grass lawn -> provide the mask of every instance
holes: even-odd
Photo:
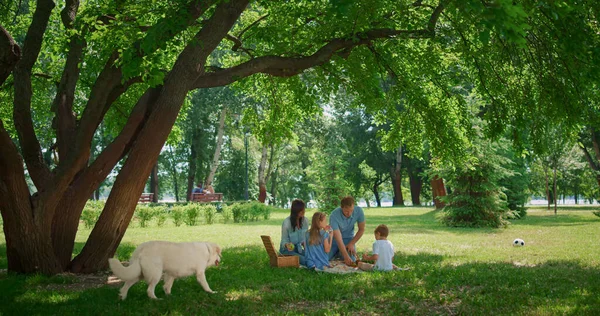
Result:
[[[386,273],[366,273],[339,275],[313,272],[305,269],[275,269],[268,266],[268,258],[260,239],[261,234],[271,235],[275,243],[279,243],[281,222],[288,214],[287,210],[273,213],[270,220],[254,222],[175,227],[170,223],[164,227],[139,228],[136,222],[128,230],[118,251],[118,256],[125,261],[138,243],[158,239],[176,241],[204,240],[217,242],[224,248],[222,266],[207,270],[208,283],[217,294],[206,294],[193,277],[175,280],[171,297],[165,297],[161,282],[155,292],[163,300],[153,301],[147,298],[143,281],[131,288],[126,301],[117,300],[120,284],[105,285],[108,274],[86,278],[68,275],[50,277],[13,275],[0,271],[0,315],[92,315],[96,314],[129,315],[299,314],[417,314],[426,315],[439,314],[540,315],[555,314],[600,315],[600,219],[592,214],[592,207],[559,208],[558,216],[541,208],[532,208],[525,219],[514,221],[507,229],[471,229],[443,227],[436,220],[436,212],[428,208],[397,208],[365,209],[368,230],[356,247],[360,252],[369,251],[374,240],[372,232],[378,224],[385,223],[390,229],[390,238],[396,249],[395,263],[411,270]],[[80,250],[90,230],[82,229],[78,234],[75,252]],[[0,269],[6,269],[5,245],[0,243]],[[526,241],[525,247],[513,247],[511,243],[517,237]]]

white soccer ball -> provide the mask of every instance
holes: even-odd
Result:
[[[518,247],[526,245],[525,244],[525,242],[521,239],[518,238],[513,241],[513,246],[518,246]]]

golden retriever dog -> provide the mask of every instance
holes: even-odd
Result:
[[[129,288],[143,278],[148,284],[147,293],[151,299],[158,299],[155,295],[155,287],[164,273],[164,284],[163,288],[166,294],[170,295],[172,286],[175,279],[192,275],[196,275],[198,281],[206,292],[213,293],[206,280],[205,271],[209,266],[218,266],[221,259],[221,249],[217,244],[209,242],[187,242],[179,243],[164,241],[149,241],[139,245],[133,253],[128,266],[123,266],[120,261],[114,258],[109,259],[109,266],[113,273],[125,283],[120,292],[121,299],[126,299]]]

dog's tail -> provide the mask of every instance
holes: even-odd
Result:
[[[141,273],[141,266],[138,258],[131,261],[128,267],[124,267],[118,259],[113,258],[109,259],[109,267],[115,275],[120,279],[126,281],[135,279],[140,277]]]

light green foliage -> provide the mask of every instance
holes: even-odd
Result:
[[[217,211],[215,206],[211,204],[206,204],[201,206],[201,207],[205,221],[205,223],[210,225],[214,223],[215,222],[215,218],[217,214]]]
[[[234,223],[239,223],[251,221],[258,221],[261,219],[268,220],[273,210],[278,209],[264,204],[256,201],[253,202],[241,203],[235,203],[231,205],[224,207],[224,212],[230,210]],[[225,220],[225,214],[224,217]]]
[[[153,208],[149,206],[138,205],[134,213],[134,217],[139,221],[140,227],[144,228],[148,226],[149,222],[154,218],[156,213],[154,209],[155,208]]]
[[[157,225],[158,227],[162,227],[166,224],[168,217],[168,213],[166,212],[166,208],[163,208],[158,210],[157,211],[156,217],[157,221]]]
[[[85,228],[89,229],[93,227],[96,223],[104,207],[104,201],[88,201],[85,206],[82,212],[80,219],[83,221]]]
[[[178,227],[182,225],[184,221],[185,214],[184,211],[185,210],[184,206],[175,206],[171,208],[170,214],[173,221],[176,227]]]
[[[228,205],[223,205],[222,208],[221,215],[223,219],[223,223],[225,224],[229,223],[232,219],[233,216],[232,211],[232,207]]]
[[[184,218],[183,220],[187,226],[195,226],[199,224],[200,214],[201,216],[201,210],[200,206],[196,203],[190,203],[184,207]]]

